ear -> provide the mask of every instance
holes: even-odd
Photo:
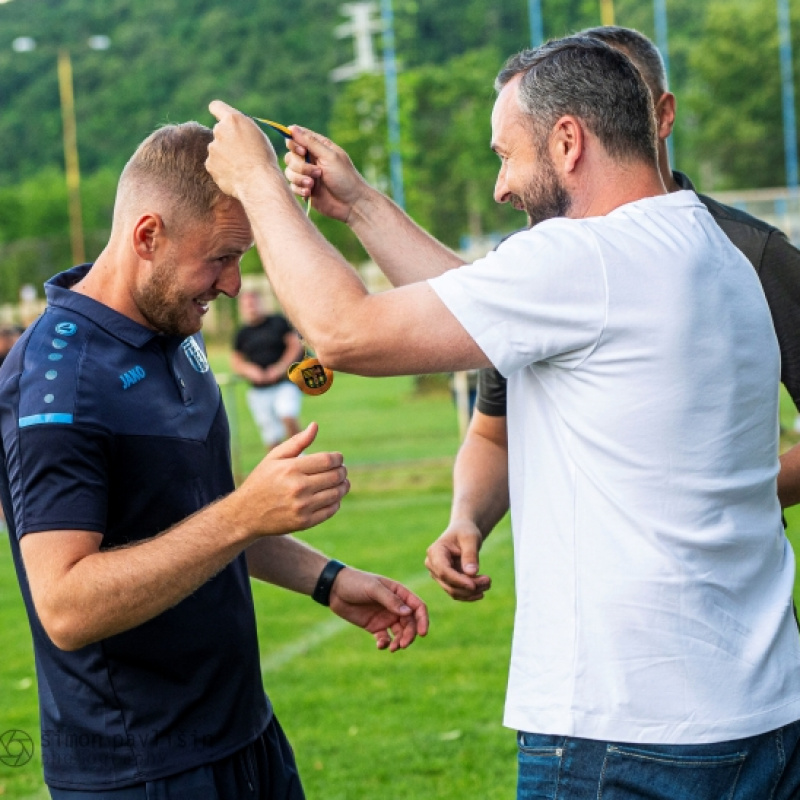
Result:
[[[558,170],[565,174],[573,172],[584,153],[586,141],[584,130],[580,122],[575,116],[565,115],[556,122],[551,133],[550,142],[550,150],[552,159]]]
[[[160,240],[164,235],[164,222],[159,214],[149,213],[141,216],[134,226],[132,236],[132,247],[139,258],[143,260],[153,260],[155,252]]]
[[[675,120],[676,112],[676,97],[670,92],[664,92],[657,101],[655,105],[656,118],[657,122],[657,134],[659,140],[665,140],[672,132]]]

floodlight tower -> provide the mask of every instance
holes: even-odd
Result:
[[[601,25],[610,26],[615,24],[614,19],[614,5],[613,0],[600,0]]]
[[[541,5],[541,0],[529,0],[528,6],[529,10],[529,19],[531,38],[531,48],[537,48],[544,42],[543,21]]]
[[[782,95],[786,181],[791,196],[796,197],[798,190],[798,153],[795,108],[795,98],[792,63],[792,51],[790,29],[790,20],[788,0],[778,0],[777,4],[782,85]]]
[[[355,60],[331,71],[331,79],[335,81],[347,80],[364,73],[375,73],[382,69],[374,55],[372,35],[382,31],[383,43],[383,68],[385,84],[392,196],[397,205],[404,209],[404,192],[400,148],[400,135],[397,84],[397,69],[395,51],[393,14],[391,0],[381,0],[381,21],[373,19],[373,14],[378,10],[375,2],[344,3],[340,8],[342,14],[351,19],[336,27],[334,32],[337,38],[354,37]]]
[[[661,54],[664,63],[664,67],[667,80],[667,85],[669,85],[669,78],[670,68],[668,46],[668,29],[666,7],[666,0],[654,0],[654,20],[656,44]],[[666,141],[667,148],[670,164],[674,164],[674,157],[673,134]]]
[[[74,89],[71,57],[68,47],[59,47],[57,54],[57,70],[63,133],[63,141],[70,225],[70,237],[73,263],[78,264],[85,262],[85,253],[80,192],[80,175],[77,144],[77,129],[74,102]],[[22,53],[30,52],[36,49],[37,45],[35,38],[24,36],[13,40],[12,47],[15,52]],[[109,37],[102,35],[94,35],[87,40],[87,45],[94,50],[106,50],[110,45]]]

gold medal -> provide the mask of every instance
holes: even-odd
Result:
[[[305,393],[311,395],[319,395],[325,393],[331,387],[334,375],[332,370],[323,367],[316,357],[307,357],[303,361],[292,364],[287,371],[287,377]]]

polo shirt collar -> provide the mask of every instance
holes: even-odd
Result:
[[[96,300],[78,292],[72,291],[72,287],[88,273],[93,264],[83,264],[57,274],[45,283],[45,293],[49,306],[66,309],[84,316],[111,335],[131,346],[141,348],[156,337],[178,341],[176,337],[163,335],[140,324]]]
[[[673,178],[681,190],[687,190],[696,191],[692,182],[687,175],[677,170],[672,171]]]

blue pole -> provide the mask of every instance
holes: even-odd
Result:
[[[529,0],[529,18],[532,49],[538,47],[544,42],[543,23],[541,4],[541,0]]]
[[[383,24],[383,54],[386,96],[392,196],[395,202],[400,208],[404,208],[404,189],[403,184],[402,161],[400,151],[400,134],[397,83],[397,73],[394,36],[393,15],[391,0],[381,0],[381,13]]]
[[[668,28],[666,8],[666,0],[654,0],[654,20],[656,44],[661,54],[663,61],[668,84],[669,85],[670,70],[668,44]],[[673,144],[674,134],[667,139],[667,151],[671,166],[674,162],[674,148]]]
[[[788,0],[778,0],[778,18],[782,88],[785,160],[787,186],[792,193],[796,193],[798,186],[798,156],[792,61],[792,53],[790,33],[790,21]]]

